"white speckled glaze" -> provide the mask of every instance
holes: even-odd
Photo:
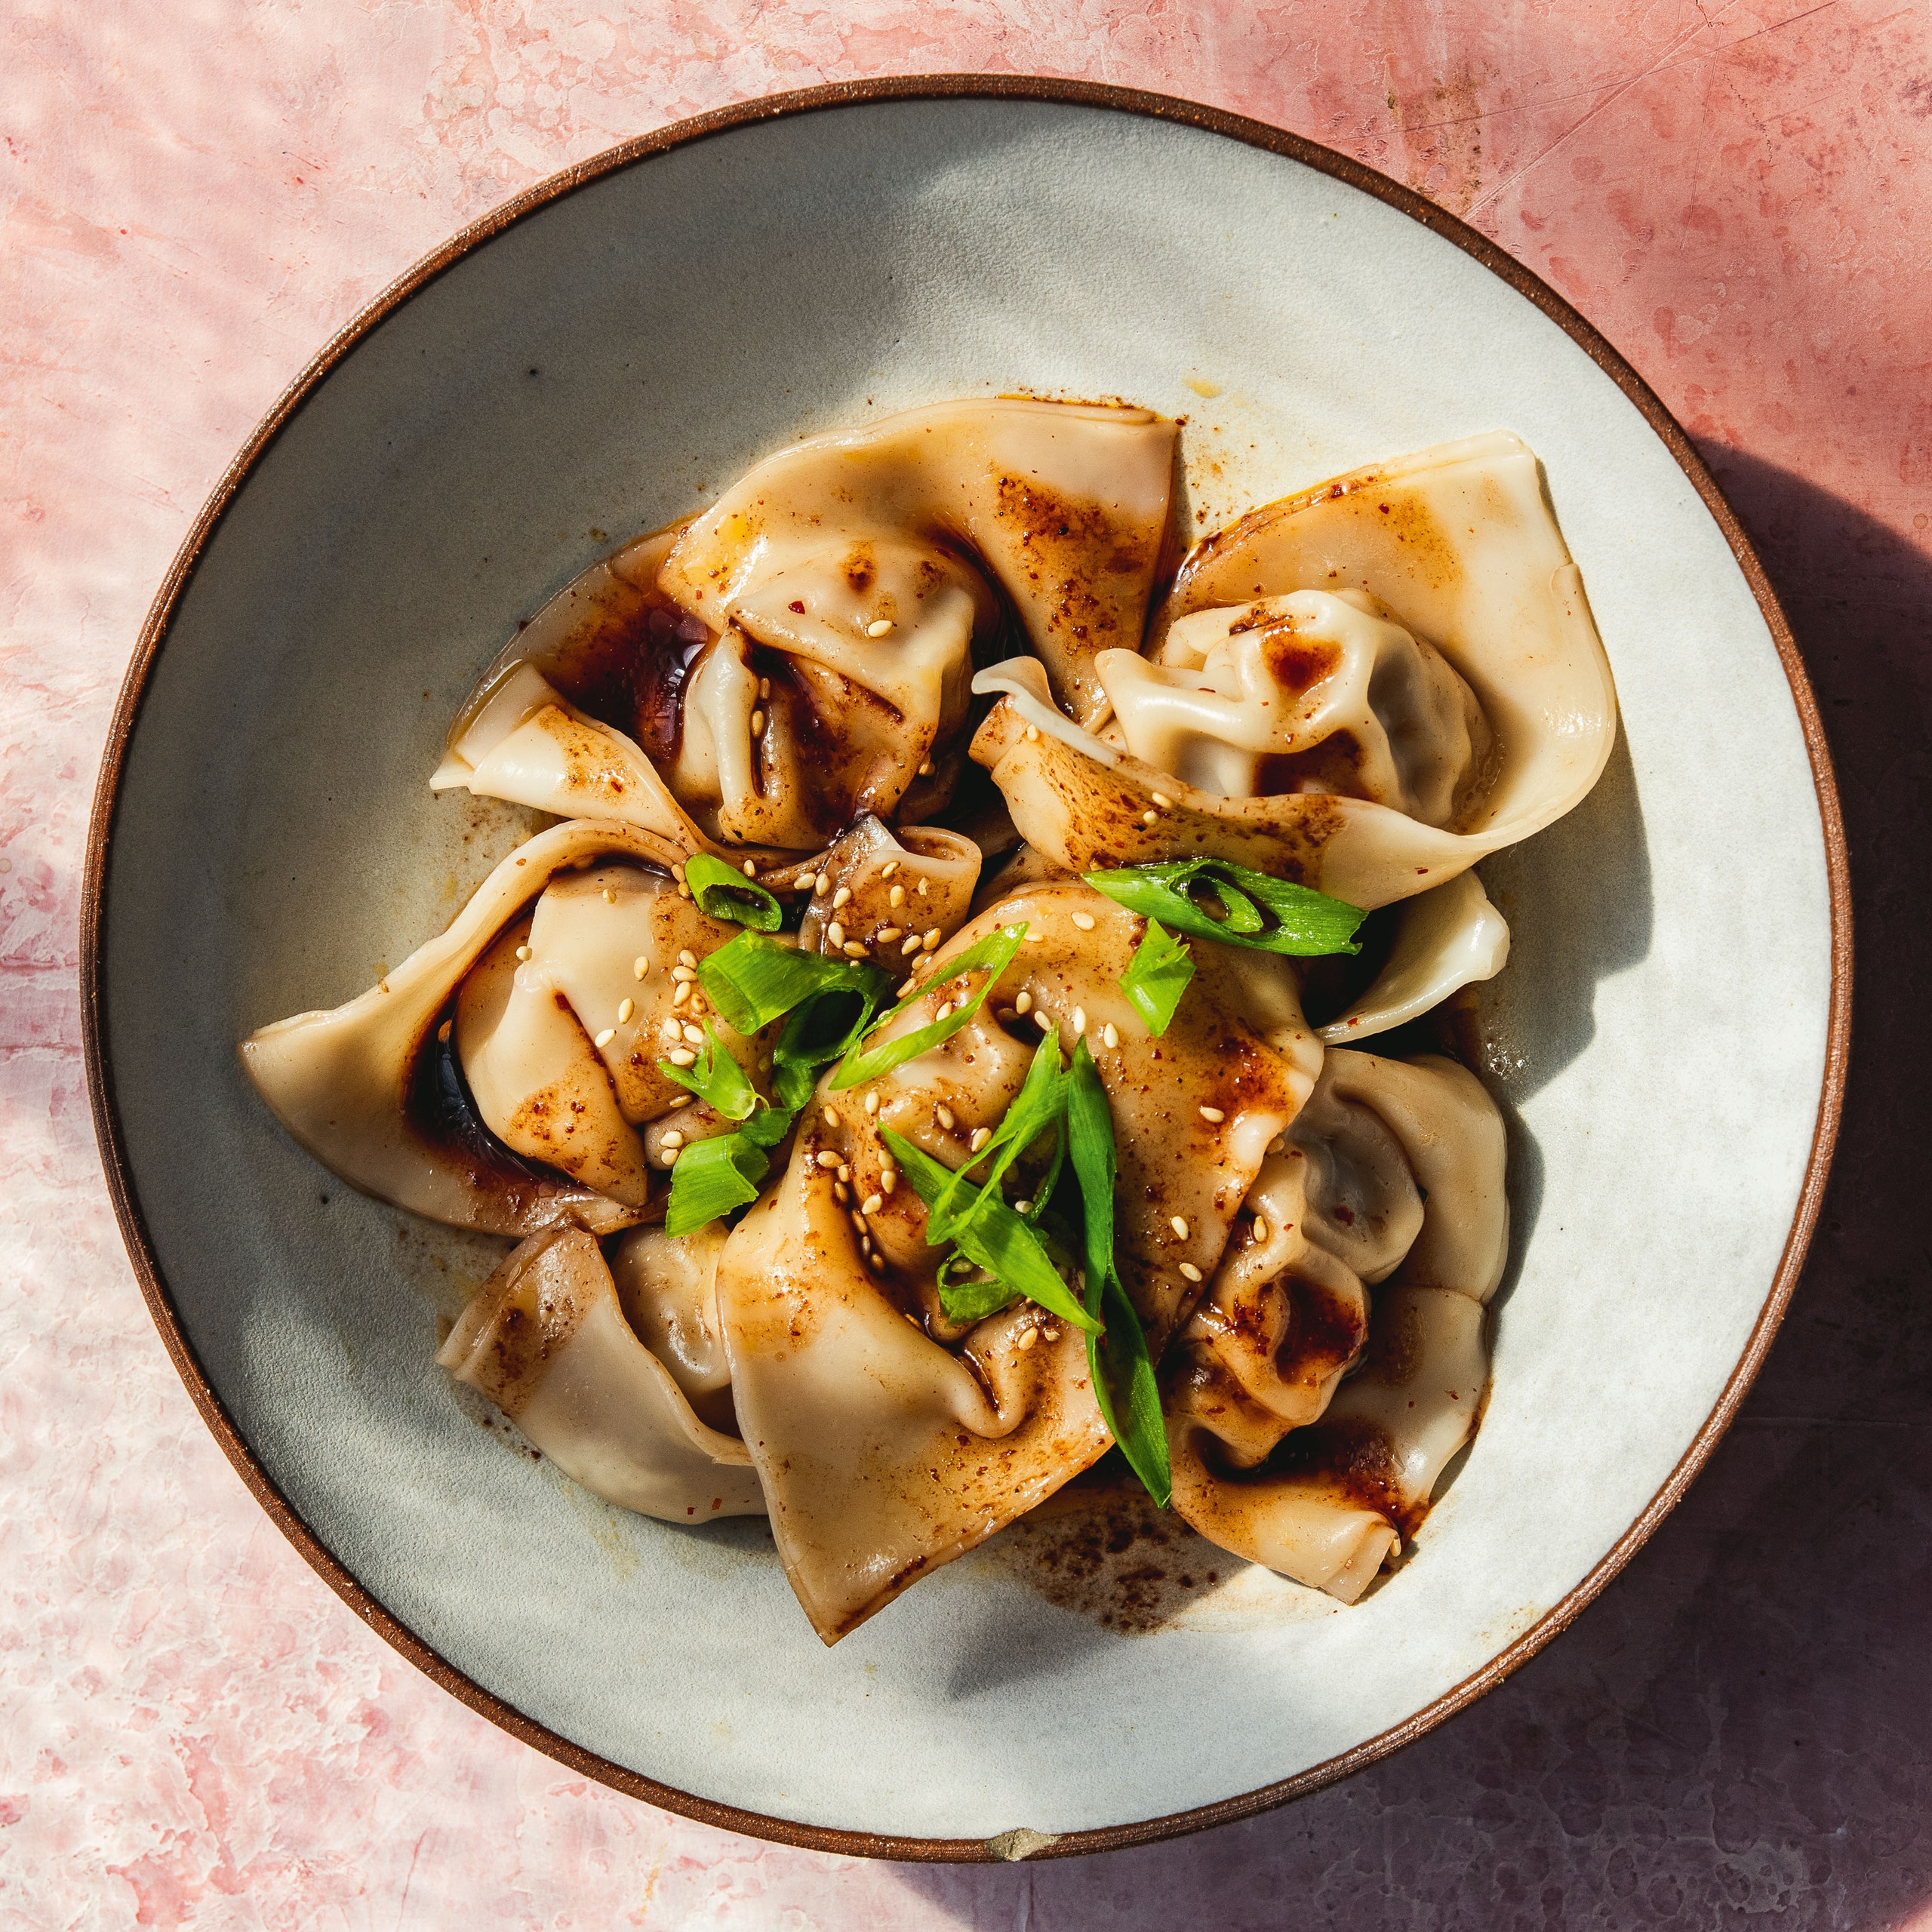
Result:
[[[131,1177],[185,1333],[240,1432],[298,1514],[378,1601],[475,1683],[571,1741],[694,1797],[820,1828],[956,1838],[1092,1829],[1192,1809],[1298,1775],[1397,1727],[1472,1677],[1576,1588],[1638,1518],[1701,1428],[1747,1346],[1789,1233],[1819,1110],[1832,968],[1826,846],[1798,714],[1761,613],[1693,485],[1629,400],[1566,334],[1466,254],[1374,198],[1290,160],[1189,128],[1067,104],[960,101],[869,104],[751,125],[648,159],[549,205],[465,258],[378,327],[321,386],[235,497],[180,603],[130,744],[105,892],[103,1022]],[[792,437],[932,398],[1016,389],[1128,398],[1182,415],[1198,524],[1371,460],[1497,427],[1536,448],[1617,672],[1626,737],[1595,794],[1570,819],[1481,869],[1515,936],[1512,964],[1482,996],[1492,1088],[1512,1110],[1515,1255],[1496,1319],[1494,1392],[1480,1436],[1405,1568],[1352,1610],[1230,1564],[1226,1582],[1152,1634],[1124,1636],[1045,1599],[995,1549],[949,1567],[829,1652],[811,1634],[756,1522],[685,1531],[612,1511],[481,1427],[434,1364],[437,1320],[500,1251],[350,1195],[284,1137],[241,1076],[234,1043],[263,1021],[348,998],[440,925],[528,820],[426,788],[449,716],[516,622],[615,541],[692,509],[756,456]]]

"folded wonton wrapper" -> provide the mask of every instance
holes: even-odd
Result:
[[[1309,885],[1366,908],[1404,898],[1459,874],[1486,854],[1524,838],[1573,808],[1596,782],[1614,739],[1615,692],[1580,582],[1543,494],[1536,459],[1518,438],[1498,433],[1361,471],[1254,512],[1200,545],[1184,565],[1158,622],[1168,641],[1197,613],[1227,608],[1238,622],[1255,603],[1319,590],[1328,629],[1344,628],[1341,592],[1362,592],[1418,643],[1432,646],[1474,693],[1492,740],[1477,787],[1451,806],[1454,829],[1440,828],[1371,799],[1316,791],[1243,798],[1202,788],[1073,725],[1049,703],[1044,683],[1022,659],[980,675],[974,688],[1007,694],[976,734],[971,755],[990,770],[1023,837],[1072,870],[1214,855]],[[1217,762],[1202,748],[1223,700],[1204,698],[1185,740],[1198,774],[1221,782],[1247,752],[1231,740]],[[1388,737],[1396,708],[1377,705],[1372,682],[1358,691],[1374,711],[1350,728],[1358,741]],[[1467,727],[1454,706],[1406,704],[1409,725],[1447,717],[1451,741]],[[1457,760],[1454,743],[1437,747],[1433,797]],[[1147,743],[1180,741],[1149,724]],[[1410,771],[1426,775],[1432,761],[1416,753]],[[1305,755],[1297,783],[1319,774]],[[1232,737],[1257,740],[1251,718]]]
[[[1315,1092],[1249,1192],[1247,1220],[1186,1330],[1164,1378],[1177,1511],[1203,1535],[1229,1550],[1352,1602],[1424,1513],[1440,1471],[1472,1432],[1488,1372],[1481,1332],[1484,1306],[1500,1280],[1508,1247],[1503,1124],[1480,1083],[1454,1062],[1429,1055],[1407,1063],[1343,1051],[1328,1054]],[[1341,1380],[1367,1343],[1367,1358],[1352,1380]],[[1382,1281],[1372,1309],[1365,1286]]]
[[[1465,986],[1493,979],[1507,962],[1510,943],[1509,928],[1490,901],[1477,875],[1470,871],[1401,903],[1400,921],[1389,954],[1370,987],[1336,1019],[1317,1029],[1326,1045],[1352,1045],[1408,1023],[1436,1008]]]
[[[852,946],[894,974],[902,970],[927,935],[934,934],[930,952],[965,921],[983,862],[980,847],[961,834],[934,826],[891,828],[868,814],[833,843],[820,863],[817,877],[824,883],[809,899],[799,926],[799,943],[804,950],[844,954]]]
[[[1272,955],[1203,948],[1195,980],[1168,1033],[1155,1040],[1118,986],[1136,943],[1134,918],[1082,885],[1030,888],[1002,901],[963,929],[921,977],[926,991],[875,1042],[930,1022],[950,986],[946,963],[989,931],[1023,921],[1032,935],[971,1022],[935,1049],[844,1093],[824,1087],[804,1117],[786,1176],[733,1232],[718,1270],[718,1294],[737,1412],[771,1502],[774,1532],[794,1588],[821,1635],[832,1641],[918,1578],[972,1547],[1058,1487],[1103,1452],[1109,1441],[1089,1389],[1081,1334],[1026,1304],[975,1324],[950,1324],[940,1312],[934,1277],[943,1251],[925,1245],[924,1209],[876,1131],[888,1125],[949,1168],[964,1161],[975,1130],[996,1126],[1020,1087],[1048,1020],[1069,1051],[1083,1024],[1115,1113],[1120,1161],[1118,1247],[1122,1278],[1159,1349],[1201,1291],[1182,1269],[1211,1270],[1270,1142],[1284,1131],[1312,1088],[1321,1051],[1301,1018],[1291,966]]]
[[[449,1225],[519,1236],[565,1220],[608,1232],[639,1220],[647,1211],[641,1173],[626,1142],[631,1124],[675,1103],[688,1132],[702,1127],[685,1095],[654,1071],[662,1024],[670,1015],[677,949],[707,952],[737,934],[678,897],[667,875],[683,855],[663,837],[626,826],[571,821],[533,838],[494,869],[444,934],[420,947],[370,991],[333,1011],[306,1013],[260,1029],[241,1045],[245,1069],[279,1120],[315,1158],[359,1190]],[[559,881],[556,925],[586,926],[595,943],[535,964],[545,992],[518,1003],[518,1022],[503,1028],[519,967],[513,955],[523,911],[560,875],[614,857],[641,862],[592,881]],[[602,1132],[590,1157],[578,1161],[557,1132],[518,1110],[555,1084],[564,1113],[595,1101]],[[454,1026],[454,1052],[432,1037],[447,1008],[480,961],[489,968]],[[476,1112],[448,1060],[460,1058],[466,1036],[477,1065]],[[634,1001],[636,1018],[617,1033],[615,1014],[623,997]],[[614,1027],[608,1050],[594,1047],[592,1028]]]
[[[490,1398],[541,1452],[592,1493],[621,1507],[676,1522],[764,1512],[764,1498],[743,1442],[702,1422],[678,1379],[632,1327],[595,1239],[580,1229],[552,1228],[531,1237],[516,1249],[470,1300],[437,1356],[451,1374]]]

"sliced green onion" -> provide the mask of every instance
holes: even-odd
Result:
[[[1352,937],[1366,914],[1361,908],[1223,860],[1201,858],[1094,872],[1084,875],[1085,882],[1129,909],[1193,936],[1285,955],[1314,956],[1359,951]],[[1211,891],[1227,913],[1225,920],[1217,920],[1193,897],[1195,891]],[[1262,917],[1264,909],[1274,922],[1268,925]]]
[[[666,1232],[675,1238],[690,1234],[717,1218],[755,1200],[769,1166],[769,1155],[746,1131],[691,1142],[681,1149],[673,1169],[665,1220]]]
[[[848,1054],[864,1035],[890,995],[890,978],[875,967],[850,961],[854,977],[849,981],[825,986],[792,1010],[774,1052],[774,1088],[785,1105],[803,1106],[816,1088],[822,1068]]]
[[[684,879],[699,907],[706,915],[768,933],[779,930],[783,915],[780,902],[773,894],[712,854],[699,853],[684,861]]]
[[[972,1197],[957,1222],[953,1239],[959,1253],[992,1277],[1004,1289],[1003,1299],[990,1305],[995,1309],[1022,1295],[1083,1330],[1094,1331],[1099,1324],[1080,1303],[1054,1268],[1038,1234],[1006,1203],[969,1187],[964,1191]],[[952,1171],[889,1128],[880,1132],[906,1179],[930,1209],[953,1178]],[[976,1284],[949,1288],[941,1282],[941,1305],[952,1319],[972,1318],[969,1312],[955,1316],[952,1294],[963,1310],[992,1311],[982,1306],[989,1284]]]
[[[972,1170],[988,1160],[993,1164],[978,1183],[977,1203],[999,1198],[998,1189],[1007,1171],[1027,1147],[1062,1116],[1066,1104],[1066,1080],[1056,1033],[1041,1038],[1023,1085],[985,1147],[953,1174],[936,1201],[928,1203],[928,1240],[933,1245],[954,1238],[955,1225],[968,1217],[960,1205]]]
[[[789,939],[773,939],[760,933],[745,932],[702,959],[697,970],[700,981],[724,1020],[739,1033],[749,1035],[786,1014],[816,995],[829,991],[857,992],[882,1004],[891,983],[888,976],[869,963],[835,959],[802,951]]]
[[[1090,1378],[1104,1420],[1133,1470],[1161,1509],[1171,1503],[1172,1476],[1164,1420],[1145,1331],[1119,1279],[1115,1260],[1114,1208],[1116,1168],[1115,1136],[1104,1085],[1084,1037],[1076,1041],[1069,1072],[1066,1120],[1070,1154],[1082,1198],[1086,1249],[1086,1305],[1090,1315],[1105,1320],[1104,1337],[1091,1326],[1087,1332]]]
[[[1017,953],[1028,929],[1023,923],[1001,928],[983,937],[878,1021],[872,1031],[890,1024],[915,1001],[970,971],[983,969],[985,975],[976,992],[960,999],[946,1017],[860,1052],[856,1044],[844,1054],[831,1082],[834,1091],[841,1091],[881,1075],[934,1048],[965,1026],[976,1015],[989,992]]]
[[[1189,948],[1163,928],[1158,919],[1149,917],[1146,931],[1121,983],[1121,989],[1146,1021],[1152,1034],[1164,1035],[1195,971]]]
[[[657,1062],[657,1070],[665,1077],[695,1094],[722,1118],[744,1121],[759,1104],[760,1097],[736,1059],[719,1043],[709,1020],[704,1023],[704,1047],[693,1066],[684,1069],[666,1060]]]

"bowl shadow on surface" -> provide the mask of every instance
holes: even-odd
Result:
[[[1737,1927],[1764,1922],[1878,1932],[1932,1901],[1932,1346],[1921,1191],[1924,1148],[1932,1143],[1932,906],[1917,870],[1932,829],[1932,560],[1854,507],[1757,458],[1716,448],[1706,453],[1777,585],[1804,652],[1831,742],[1847,820],[1859,946],[1859,1020],[1837,1161],[1804,1275],[1781,1334],[1737,1422],[1681,1505],[1575,1626],[1469,1711],[1385,1761],[1287,1807],[1177,1841],[1035,1868],[900,1868],[903,1881],[962,1925],[1021,1921],[1057,1929],[1091,1923],[1102,1900],[1123,1932],[1182,1924],[1232,1932],[1300,1923],[1507,1931],[1561,1921],[1564,1900],[1618,1926]]]
[[[1595,1037],[1595,989],[1604,981],[1639,963],[1651,949],[1654,908],[1651,873],[1634,766],[1621,728],[1598,784],[1573,812],[1536,836],[1484,864],[1484,884],[1512,927],[1512,958],[1472,1013],[1475,1066],[1503,1112],[1509,1135],[1508,1183],[1512,1215],[1511,1258],[1491,1318],[1498,1319],[1518,1277],[1542,1206],[1545,1161],[1519,1106],[1574,1063]],[[1054,1674],[1079,1657],[1129,1640],[1071,1610],[1052,1620],[1050,1635],[1016,1648],[1001,1619],[989,1617],[955,1655],[946,1685],[949,1697],[961,1700]],[[1392,1037],[1389,1051],[1405,1053],[1431,1049],[1420,1026]],[[1447,1494],[1466,1460],[1466,1451],[1452,1462],[1438,1487],[1437,1498]]]

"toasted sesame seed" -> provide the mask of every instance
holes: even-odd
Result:
[[[1029,1325],[1023,1331],[1018,1343],[1018,1348],[1023,1351],[1032,1349],[1037,1345],[1039,1337],[1039,1331],[1035,1327]]]
[[[1033,1004],[1032,997],[1029,992],[1023,991],[1016,998],[1014,1003],[1014,1011],[1021,1016],[1030,1011]]]
[[[850,902],[854,896],[850,887],[841,885],[834,895],[832,903],[834,910],[841,909]]]
[[[828,1149],[820,1152],[816,1157],[817,1164],[822,1168],[835,1171],[841,1164],[841,1156],[835,1152]]]
[[[851,1171],[848,1165],[841,1161],[836,1171],[836,1177],[839,1182],[849,1183],[851,1178]]]
[[[1270,1237],[1270,1224],[1264,1217],[1256,1216],[1252,1224],[1252,1236],[1256,1243],[1265,1243]]]
[[[826,938],[834,948],[841,947],[844,940],[844,931],[841,923],[835,920],[829,923],[826,929]]]
[[[888,897],[888,903],[891,908],[896,909],[903,905],[906,897],[903,886],[894,884],[891,888]]]
[[[922,935],[921,943],[924,949],[929,952],[935,949],[940,942],[941,930],[936,927],[928,930]]]
[[[1083,931],[1090,931],[1094,929],[1096,922],[1092,915],[1085,912],[1076,911],[1071,915],[1073,924]]]
[[[681,1047],[672,1050],[665,1056],[670,1063],[682,1067],[687,1067],[694,1063],[697,1057],[695,1053],[687,1048]]]
[[[672,867],[672,875],[681,884],[685,881],[685,869],[683,862],[674,862]]]
[[[822,1110],[823,1121],[827,1126],[836,1128],[841,1124],[841,1118],[836,1109],[829,1106],[825,1106]]]
[[[881,1252],[875,1249],[867,1253],[865,1258],[868,1264],[876,1272],[883,1272],[885,1266],[884,1258]],[[909,1315],[908,1318],[917,1329],[921,1327],[917,1318]]]
[[[681,1148],[667,1148],[663,1149],[663,1158],[666,1168],[673,1167],[681,1156]]]
[[[864,1103],[865,1111],[869,1116],[875,1115],[878,1110],[879,1098],[876,1091],[867,1093]]]
[[[1182,1217],[1177,1215],[1171,1217],[1170,1226],[1174,1233],[1180,1239],[1186,1240],[1189,1237],[1189,1231],[1188,1222]]]
[[[758,693],[761,699],[769,699],[771,694],[771,682],[768,677],[761,677],[758,684]]]
[[[1103,1044],[1108,1049],[1118,1049],[1121,1038],[1117,1026],[1109,1022],[1105,1027],[1102,1035]]]
[[[1041,735],[1038,727],[1030,724],[1026,728],[1024,737],[1027,741],[1032,743],[1039,743]]]
[[[897,988],[897,997],[902,999],[909,995],[916,988],[917,982],[915,978],[909,977]]]
[[[595,1036],[594,1045],[600,1051],[611,1044],[615,1035],[615,1028],[606,1028]]]
[[[761,709],[755,709],[750,716],[750,734],[755,737],[761,734],[764,731],[766,721],[766,714]]]
[[[934,761],[928,756],[917,768],[917,776],[924,777],[931,775],[934,769]]]
[[[1035,1011],[1034,1017],[1037,1023],[1043,1031],[1050,1032],[1054,1030],[1056,1023],[1052,1017],[1043,1009]]]
[[[675,1008],[685,1004],[688,999],[691,992],[691,982],[685,981],[678,983],[674,986],[672,997],[672,1004]]]
[[[679,951],[678,963],[687,968],[695,968],[699,963],[696,956],[690,949],[687,949]]]
[[[1075,1007],[1072,1016],[1072,1027],[1076,1037],[1084,1035],[1086,1029],[1087,1017],[1083,1008]]]
[[[879,1181],[880,1189],[884,1195],[890,1196],[894,1192],[898,1181],[898,1174],[895,1168],[888,1166],[881,1169]]]
[[[864,944],[855,940],[845,942],[841,949],[848,956],[855,959],[864,959],[867,955],[867,948]]]
[[[1286,1137],[1284,1134],[1278,1137],[1269,1143],[1266,1151],[1269,1154],[1278,1155],[1284,1151],[1286,1146]]]
[[[829,889],[830,884],[830,875],[829,872],[821,871],[817,875],[814,882],[813,888],[814,896],[822,895]]]
[[[1179,1272],[1189,1282],[1198,1284],[1204,1278],[1200,1269],[1190,1263],[1183,1261],[1179,1266]]]
[[[742,869],[744,875],[748,878],[756,878],[756,869],[755,863],[752,859],[747,858],[743,863]]]
[[[976,1155],[982,1150],[992,1137],[991,1128],[983,1126],[974,1130],[969,1140],[969,1152]]]
[[[878,1213],[882,1208],[884,1199],[882,1193],[876,1191],[867,1196],[861,1205],[860,1212],[868,1216]]]
[[[681,1037],[680,1023],[675,1018],[667,1016],[660,1024],[660,1036],[674,1042]]]
[[[515,955],[519,961],[528,961],[533,956],[533,949],[526,943],[518,946],[515,950]]]
[[[894,627],[893,620],[881,618],[869,622],[866,627],[866,634],[871,638],[880,638],[890,634]]]
[[[1225,1121],[1226,1117],[1224,1109],[1203,1105],[1198,1108],[1199,1114],[1204,1121],[1214,1124],[1220,1124]]]
[[[694,1046],[703,1045],[705,1036],[702,1029],[693,1024],[687,1023],[681,1028],[682,1038],[689,1044]]]
[[[954,1003],[949,1000],[941,1003],[934,1014],[934,1024],[947,1018],[954,1010]]]
[[[916,881],[915,891],[918,896],[924,897],[928,894],[928,881],[926,878],[921,877]]]
[[[602,889],[602,897],[607,904],[614,905],[616,902],[616,895],[614,891],[610,888],[607,887]]]
[[[845,1183],[835,1180],[833,1186],[833,1192],[835,1199],[840,1204],[849,1206],[851,1198],[851,1190]]]
[[[1173,801],[1164,794],[1155,791],[1150,795],[1153,804],[1164,810],[1171,808]]]
[[[874,942],[878,943],[888,943],[901,938],[903,928],[896,926],[886,926],[878,930],[874,935]]]
[[[674,1152],[684,1145],[685,1137],[680,1131],[674,1130],[666,1132],[661,1137],[660,1147],[666,1152]]]
[[[617,1023],[620,1025],[628,1023],[632,1017],[635,1012],[635,1002],[632,998],[627,997],[620,1002],[617,1014]]]
[[[691,1010],[694,1015],[701,1017],[708,1014],[710,1009],[706,998],[697,987],[694,986],[690,1002]]]
[[[633,962],[633,977],[640,981],[645,978],[649,971],[649,961],[647,956],[639,955]]]
[[[857,1211],[851,1211],[849,1217],[855,1231],[863,1236],[867,1235],[869,1232],[863,1214]]]
[[[1142,821],[1144,825],[1152,826],[1158,823],[1158,814],[1150,808],[1142,814]]]
[[[680,898],[687,901],[691,900],[693,897],[692,891],[688,884],[680,881],[678,886],[678,893]]]
[[[697,979],[694,969],[688,966],[681,964],[672,968],[671,977],[675,983],[688,984]]]
[[[952,1131],[956,1127],[956,1117],[949,1108],[941,1104],[937,1109],[937,1115],[942,1126],[949,1132]]]
[[[915,933],[906,939],[901,945],[901,956],[904,957],[918,951],[922,943],[921,937]]]
[[[1034,1204],[1031,1200],[1019,1200],[1013,1204],[1014,1211],[1023,1215],[1031,1213]]]
[[[890,880],[899,869],[901,862],[895,859],[886,862],[881,867],[879,875],[881,880]]]

